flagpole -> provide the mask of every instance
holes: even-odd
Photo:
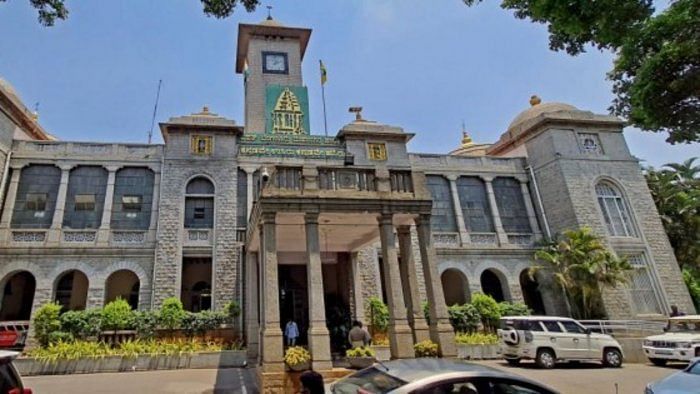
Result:
[[[325,92],[325,85],[322,74],[321,82],[322,94],[323,109],[324,119],[324,126],[325,134],[326,138],[328,136],[327,121],[326,105]],[[319,60],[320,65],[321,67],[322,73],[324,72],[323,69],[323,65],[321,60]]]

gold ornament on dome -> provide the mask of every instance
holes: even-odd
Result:
[[[387,154],[386,145],[383,143],[368,143],[368,155],[370,160],[377,161],[387,161]]]
[[[529,101],[530,105],[533,106],[539,105],[541,103],[541,99],[540,97],[536,95],[532,95]]]
[[[285,88],[278,98],[272,113],[272,120],[273,124],[272,129],[272,133],[289,134],[301,134],[305,133],[303,122],[303,111],[295,94],[290,89]]]

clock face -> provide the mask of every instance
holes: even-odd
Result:
[[[278,53],[272,54],[268,53],[264,55],[264,71],[268,72],[287,73],[287,61],[286,54]]]

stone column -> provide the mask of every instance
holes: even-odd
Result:
[[[278,265],[276,245],[276,227],[275,218],[276,214],[267,212],[262,215],[261,247],[262,253],[262,275],[263,279],[260,283],[263,287],[264,306],[262,324],[262,367],[264,372],[284,372],[283,355],[283,336],[280,324],[278,278]]]
[[[542,236],[537,219],[535,210],[532,201],[527,182],[527,178],[519,178],[518,180],[520,181],[522,194],[530,225],[532,233],[534,234],[536,240],[540,239]]]
[[[429,306],[430,323],[429,327],[431,340],[438,344],[442,357],[456,357],[456,347],[453,329],[449,321],[449,317],[440,278],[437,271],[437,260],[433,244],[430,223],[430,214],[424,214],[419,216],[416,220],[417,231],[426,290]]]
[[[0,228],[7,229],[11,227],[11,222],[16,200],[17,190],[18,192],[18,186],[23,166],[12,166],[12,174],[9,186],[7,190],[5,202],[1,220],[0,221]]]
[[[470,240],[466,225],[465,219],[463,213],[456,183],[458,176],[454,175],[448,175],[447,178],[449,180],[454,209],[456,214],[456,218],[460,235],[460,240],[462,245],[470,244]]]
[[[413,255],[410,227],[406,225],[397,227],[401,260],[399,265],[404,297],[407,308],[408,321],[413,331],[415,343],[429,339],[429,332],[427,323],[424,316],[420,298],[418,280],[415,261]]]
[[[155,243],[156,238],[156,234],[158,222],[158,217],[160,197],[161,178],[162,176],[160,170],[156,170],[152,168],[154,175],[154,181],[152,195],[151,215],[150,220],[148,232],[149,234],[148,240]]]
[[[408,324],[404,299],[401,282],[396,249],[396,245],[393,228],[393,215],[389,214],[382,214],[378,219],[379,223],[380,237],[382,252],[382,262],[384,270],[384,285],[386,288],[387,300],[390,318],[388,329],[391,355],[393,359],[407,358],[411,358],[415,356],[413,348],[413,337],[410,326]]]
[[[247,197],[246,195],[247,208],[246,212],[247,212],[246,220],[249,220],[251,214],[254,201],[254,174],[258,167],[241,167],[246,173],[246,187]]]
[[[307,271],[308,293],[309,317],[308,343],[312,358],[312,370],[332,370],[332,363],[329,332],[326,325],[322,264],[320,250],[318,218],[319,214],[315,212],[307,212],[305,216],[305,225],[307,256]]]
[[[104,246],[108,245],[109,243],[111,220],[113,204],[116,172],[119,168],[118,166],[107,166],[108,176],[101,222],[98,232],[97,241],[99,245]]]
[[[67,194],[70,172],[73,167],[72,165],[66,165],[60,167],[62,171],[61,176],[54,213],[51,226],[48,235],[48,243],[60,243],[61,232],[64,215]]]
[[[499,245],[503,246],[508,244],[508,240],[507,235],[502,225],[498,207],[493,189],[492,183],[493,177],[483,177],[486,184],[487,194],[489,200],[489,204],[491,208],[491,212],[494,225],[499,243]]]
[[[259,304],[258,295],[258,287],[260,282],[258,276],[258,271],[257,254],[253,252],[247,251],[245,259],[245,263],[247,267],[246,272],[246,284],[245,307],[247,356],[251,360],[256,360],[256,366],[259,355],[259,335],[260,333],[258,308]]]
[[[354,300],[353,311],[353,316],[354,320],[358,320],[366,322],[365,320],[364,301],[362,290],[362,285],[363,283],[361,273],[360,274],[361,269],[359,261],[359,252],[353,252],[350,257],[351,271],[351,281],[353,288],[353,296]]]

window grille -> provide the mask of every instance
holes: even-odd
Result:
[[[16,196],[15,205],[13,208],[11,226],[14,228],[49,228],[53,218],[61,176],[61,169],[52,165],[37,165],[35,164],[22,168]],[[43,205],[43,209],[41,209],[42,202],[40,196],[44,196]]]
[[[115,177],[114,196],[112,209],[111,224],[111,229],[128,230],[145,230],[149,228],[151,219],[155,175],[153,171],[148,168],[136,167],[128,167],[118,170]]]
[[[213,228],[214,214],[214,186],[207,178],[199,177],[190,181],[186,188],[185,211],[185,228]]]
[[[409,171],[390,171],[390,179],[391,189],[393,192],[408,193],[413,193],[413,186],[411,172]]]
[[[629,288],[630,299],[632,306],[637,314],[655,314],[662,313],[657,299],[649,269],[647,260],[644,254],[640,254],[628,257],[628,260],[633,269],[630,273]]]
[[[633,228],[627,206],[618,188],[608,182],[603,181],[597,184],[595,188],[598,200],[609,234],[613,236],[619,236],[632,237],[636,235]]]
[[[100,227],[107,186],[108,172],[105,168],[98,166],[78,166],[70,171],[64,214],[63,227],[73,229],[94,229]]]
[[[493,223],[491,210],[486,190],[485,183],[480,178],[474,177],[460,177],[457,181],[457,187],[466,227],[469,232],[495,232]]]
[[[436,175],[428,175],[426,178],[426,185],[431,194],[433,202],[431,220],[431,227],[434,231],[443,232],[454,232],[458,231],[456,219],[449,181],[442,176]]]
[[[531,233],[532,231],[527,211],[525,205],[521,186],[518,180],[511,178],[495,178],[492,184],[497,205],[503,228],[506,233]]]
[[[282,189],[301,190],[301,175],[302,171],[301,168],[295,167],[277,167],[274,176],[274,183],[278,188]]]
[[[95,211],[95,194],[76,194],[75,197],[75,211]]]
[[[29,193],[26,197],[25,209],[31,211],[46,211],[47,198],[49,196],[45,193]]]
[[[123,195],[122,198],[122,209],[125,211],[141,211],[141,207],[142,195]]]

